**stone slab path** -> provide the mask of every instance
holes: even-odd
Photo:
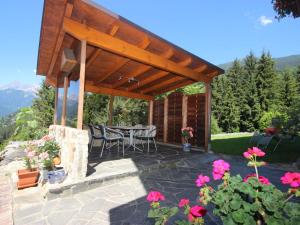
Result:
[[[12,192],[8,177],[7,178],[4,174],[0,174],[0,225],[13,225],[12,214],[12,197],[11,192]]]

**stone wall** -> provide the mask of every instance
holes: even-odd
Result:
[[[77,180],[86,177],[87,168],[88,162],[88,146],[89,140],[88,131],[57,125],[51,125],[49,129],[49,134],[54,137],[57,142],[61,148],[61,163],[65,170],[68,174],[68,179]]]

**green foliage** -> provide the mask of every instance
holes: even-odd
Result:
[[[245,58],[243,64],[236,59],[225,74],[215,78],[212,84],[212,112],[216,119],[219,126],[224,132],[244,131],[253,131],[261,128],[260,119],[267,112],[274,111],[282,113],[288,112],[300,100],[300,65],[297,72],[290,69],[286,69],[281,73],[275,70],[274,65],[275,63],[270,54],[263,52],[258,60],[252,52]]]
[[[107,109],[109,98],[108,96],[97,94],[93,94],[89,93],[85,95],[84,104],[84,123],[87,124],[104,124],[106,123],[108,119],[107,115],[108,111]]]
[[[288,119],[288,115],[286,113],[282,113],[277,111],[269,111],[271,112],[266,112],[264,113],[259,121],[259,129],[262,131],[267,128],[273,125],[276,125],[273,127],[282,128],[285,123],[286,123]],[[274,120],[275,124],[273,122]]]
[[[214,116],[212,116],[211,119],[211,133],[213,134],[217,134],[222,133],[222,129],[218,126],[218,123]]]
[[[45,129],[49,128],[50,125],[53,124],[53,120],[55,101],[55,89],[52,87],[46,85],[45,81],[43,81],[37,93],[37,95],[33,102],[32,109],[34,113],[37,124],[40,129]]]
[[[30,140],[38,138],[42,136],[44,132],[41,132],[41,130],[36,119],[36,115],[32,108],[22,108],[18,114],[17,112],[16,119],[16,128],[15,133],[13,138],[16,140],[27,141],[25,140]]]
[[[178,209],[177,207],[170,208],[168,207],[152,207],[148,212],[148,218],[151,218],[155,220],[155,225],[165,225],[168,220],[172,217],[177,214],[179,210]]]

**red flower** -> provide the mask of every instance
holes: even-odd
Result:
[[[300,186],[300,173],[295,172],[291,173],[293,172],[288,172],[282,177],[281,178],[281,182],[284,184],[288,184],[293,188],[299,188]]]
[[[189,205],[189,199],[181,199],[178,205],[180,208],[185,207],[183,206]]]
[[[214,180],[219,180],[223,178],[224,174],[230,170],[230,164],[223,160],[217,160],[213,162],[213,176]]]
[[[157,202],[161,200],[161,201],[165,200],[165,198],[160,192],[156,191],[151,191],[148,195],[147,197],[147,201],[152,202]]]
[[[193,206],[192,208],[191,206],[188,216],[188,220],[191,222],[193,222],[196,218],[205,216],[207,211],[204,207],[200,206]]]
[[[261,184],[270,185],[270,183],[268,179],[269,178],[267,178],[263,176],[259,176],[259,181]],[[254,177],[256,177],[256,174],[250,174],[246,176],[243,181],[246,182],[247,182],[249,178]]]
[[[251,148],[253,149],[249,148],[248,148],[247,152],[244,152],[243,155],[245,158],[249,159],[254,156],[261,157],[263,157],[265,154],[265,152],[264,152],[260,149],[256,147]]]
[[[200,187],[204,185],[211,180],[210,179],[208,176],[204,176],[201,174],[200,174],[195,182],[198,187]]]

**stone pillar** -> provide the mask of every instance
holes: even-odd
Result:
[[[49,134],[54,137],[57,142],[61,148],[61,163],[65,170],[68,175],[68,179],[75,180],[81,179],[86,177],[88,161],[88,146],[89,140],[88,131],[57,125],[51,125],[49,129]]]

